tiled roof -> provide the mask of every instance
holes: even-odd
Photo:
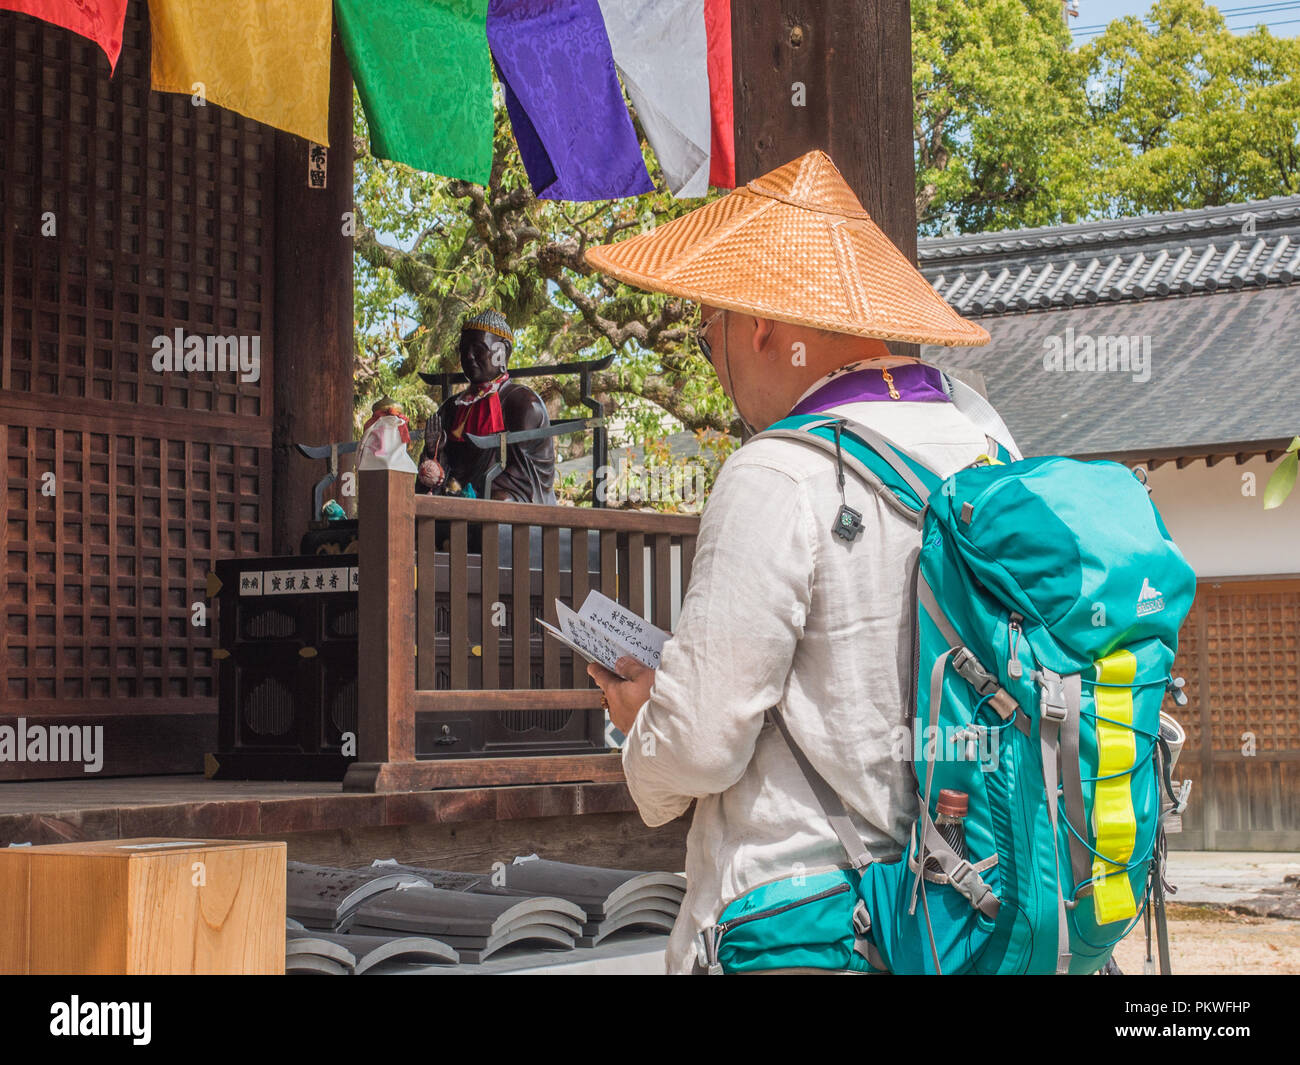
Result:
[[[1239,455],[1275,451],[1300,428],[1300,202],[1300,196],[1138,218],[921,241],[920,269],[961,314],[981,318],[992,339],[988,346],[968,349],[922,348],[926,361],[982,374],[989,394],[1026,454],[1110,455]],[[1143,354],[1143,365],[1118,371],[1100,352],[1114,356],[1116,342]],[[1061,366],[1052,357],[1061,350],[1071,353]]]
[[[1300,276],[1300,195],[1227,206],[1097,222],[922,240],[918,248],[921,270],[939,293],[963,315],[973,318],[1087,304],[1185,296],[1254,287],[1293,284]]]
[[[1077,456],[1128,455],[1144,458],[1165,454],[1250,454],[1276,450],[1300,430],[1300,289],[1269,287],[1200,298],[1109,302],[983,319],[992,341],[982,348],[921,348],[922,358],[946,368],[976,372],[983,376],[989,399],[1004,418],[1025,455],[1060,454]],[[1143,362],[1127,370],[1106,368],[1107,358],[1098,358],[1093,369],[1076,356],[1073,366],[1056,367],[1051,358],[1059,345],[1082,356],[1084,338],[1113,351],[1113,340],[1123,341]]]

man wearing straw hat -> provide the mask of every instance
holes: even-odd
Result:
[[[696,937],[734,899],[763,882],[843,865],[842,847],[767,710],[778,704],[801,751],[835,791],[873,858],[899,855],[917,811],[901,735],[910,676],[911,598],[906,575],[921,546],[917,528],[852,476],[839,491],[834,458],[791,439],[763,438],[741,448],[725,464],[702,516],[692,576],[674,636],[665,646],[657,671],[622,660],[624,680],[596,665],[589,670],[604,691],[613,723],[627,735],[622,759],[629,789],[647,825],[663,825],[697,804],[687,843],[687,895],[667,948],[669,973],[697,972]],[[756,431],[791,414],[834,412],[869,426],[945,476],[990,451],[1006,429],[982,400],[932,366],[888,352],[885,341],[974,346],[988,342],[986,331],[956,314],[874,224],[826,154],[816,150],[655,231],[586,252],[591,266],[623,282],[701,302],[700,345],[742,420]],[[851,543],[831,532],[842,501],[862,515],[862,532]]]

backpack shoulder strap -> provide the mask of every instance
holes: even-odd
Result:
[[[1009,430],[1000,416],[984,396],[952,374],[942,371],[945,385],[954,406],[999,447],[1006,455],[993,456],[1003,461],[1020,460],[1022,456]]]
[[[841,459],[862,480],[897,510],[918,524],[932,494],[943,480],[927,466],[874,430],[850,419],[823,415],[797,415],[781,420],[751,438],[776,437],[790,439],[821,449]]]
[[[853,868],[860,870],[865,868],[873,859],[853,825],[842,802],[831,786],[811,764],[791,734],[778,705],[768,709],[768,717],[776,724],[804,777],[846,853]]]

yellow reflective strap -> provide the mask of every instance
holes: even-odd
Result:
[[[983,453],[976,457],[975,462],[991,466],[1001,466],[1006,464],[995,457]]]
[[[1137,911],[1129,876],[1122,868],[1131,860],[1136,840],[1136,818],[1131,795],[1131,776],[1136,760],[1136,737],[1131,728],[1134,712],[1132,687],[1094,687],[1097,717],[1098,777],[1109,778],[1097,781],[1093,809],[1095,849],[1113,862],[1093,857],[1093,896],[1097,923],[1104,924],[1133,918]],[[1105,684],[1133,684],[1136,672],[1136,658],[1130,651],[1122,650],[1096,661],[1097,680]]]

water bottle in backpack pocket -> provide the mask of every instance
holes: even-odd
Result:
[[[995,927],[993,918],[976,907],[941,873],[933,858],[927,858],[925,876],[918,880],[918,852],[915,833],[903,858],[893,862],[874,861],[863,872],[858,890],[871,917],[871,939],[887,971],[899,974],[947,973],[956,974],[967,972],[985,948]],[[995,901],[999,887],[995,863],[981,878]]]

